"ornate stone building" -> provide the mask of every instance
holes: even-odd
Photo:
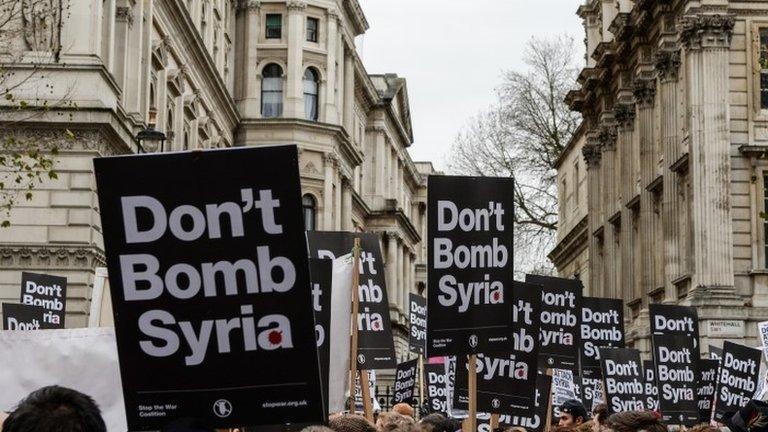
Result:
[[[579,88],[569,94],[565,103],[583,115],[583,123],[557,163],[560,194],[560,221],[557,247],[549,254],[562,276],[582,278],[590,295],[623,298],[627,305],[628,344],[648,352],[648,304],[658,302],[697,306],[704,353],[709,344],[720,345],[725,338],[756,344],[756,322],[768,319],[768,225],[763,217],[768,201],[768,28],[768,3],[760,1],[664,0],[588,0],[578,10],[586,31],[587,59],[578,79]]]
[[[432,171],[430,163],[416,165],[408,154],[413,138],[406,80],[394,74],[369,75],[356,51],[354,39],[365,32],[369,25],[357,0],[297,0],[243,1],[217,0],[54,0],[62,3],[65,13],[52,12],[53,35],[43,47],[16,33],[19,39],[1,45],[7,67],[21,73],[39,73],[35,86],[22,86],[17,97],[39,103],[46,101],[52,108],[29,119],[9,110],[0,111],[0,133],[39,141],[41,147],[59,147],[56,159],[57,179],[47,179],[27,202],[22,200],[11,212],[11,227],[0,229],[0,297],[5,301],[17,300],[22,270],[40,271],[65,276],[70,280],[66,325],[74,327],[86,325],[95,267],[105,265],[92,164],[92,157],[136,152],[140,147],[134,136],[152,124],[168,138],[160,148],[143,147],[144,151],[177,151],[190,149],[294,143],[299,145],[305,219],[308,229],[369,231],[380,233],[388,280],[390,306],[401,358],[406,356],[407,293],[423,290],[425,252],[421,245],[426,230],[426,175]],[[39,95],[41,85],[53,89],[50,95]],[[75,135],[67,139],[67,129]]]

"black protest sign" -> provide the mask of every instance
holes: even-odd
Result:
[[[640,354],[638,350],[625,348],[605,348],[600,350],[602,374],[604,378],[604,390],[608,408],[611,413],[645,409],[644,400],[645,396],[644,379],[641,368]]]
[[[709,349],[710,359],[719,360],[722,358],[722,349],[712,345],[709,345]]]
[[[664,334],[653,334],[652,339],[655,374],[658,390],[659,410],[665,423],[681,424],[690,426],[699,422],[697,389],[698,377],[698,358],[694,356],[695,349],[692,338],[684,335]]]
[[[429,356],[458,355],[476,353],[508,353],[512,347],[510,335],[512,331],[513,231],[513,202],[514,180],[509,178],[429,176],[428,181],[428,311],[427,349]]]
[[[396,370],[393,401],[396,403],[404,402],[410,404],[415,401],[415,392],[418,364],[418,359],[407,361],[397,365]]]
[[[705,423],[710,422],[712,414],[712,405],[714,400],[716,381],[717,383],[717,373],[719,365],[719,361],[710,359],[698,359],[699,378],[698,389],[698,398],[699,420]]]
[[[312,294],[315,323],[315,331],[316,337],[322,388],[324,389],[325,401],[327,401],[327,394],[329,386],[330,351],[331,295],[332,283],[333,261],[328,259],[319,259],[313,258],[309,260],[310,277],[312,286],[311,290]]]
[[[649,311],[651,326],[651,333],[663,335],[683,335],[691,338],[694,350],[692,354],[692,358],[700,358],[700,350],[698,320],[697,310],[693,307],[659,304],[649,304]]]
[[[47,328],[65,328],[65,322],[66,297],[67,279],[64,277],[26,272],[22,272],[22,281],[20,301],[22,304],[40,307],[44,310],[43,320],[49,325]]]
[[[535,406],[535,410],[523,410],[515,409],[511,410],[508,416],[510,425],[523,427],[532,432],[544,432],[548,413],[549,397],[552,385],[552,377],[544,374],[537,374],[536,381]]]
[[[539,330],[540,295],[537,289],[529,284],[515,281],[514,285],[513,316],[516,331],[512,334],[513,348],[508,356],[493,357],[478,353],[476,362],[477,380],[477,406],[479,411],[493,413],[508,413],[512,410],[532,411],[534,408],[539,344],[536,335]],[[454,406],[465,409],[468,405],[468,376],[466,362],[457,363],[456,381],[454,395]]]
[[[609,299],[590,297],[582,297],[580,332],[580,355],[581,377],[584,389],[583,394],[583,400],[586,406],[592,406],[595,384],[603,379],[600,372],[599,347],[614,348],[621,348],[625,347],[623,312],[623,301],[619,299]]]
[[[1,329],[6,330],[35,330],[60,328],[60,326],[46,321],[46,310],[40,307],[21,304],[2,303],[3,324]]]
[[[574,370],[578,370],[580,338],[580,313],[583,286],[578,279],[568,279],[536,275],[526,275],[526,282],[542,286],[541,293],[542,300],[539,365],[544,368],[552,368]]]
[[[746,405],[752,398],[758,387],[758,375],[762,354],[760,350],[726,341],[723,345],[722,358],[719,364],[719,374],[715,402],[715,411],[714,420],[722,422],[725,414],[735,412]]]
[[[177,418],[194,417],[215,428],[324,421],[308,260],[301,207],[297,148],[291,145],[99,158],[94,161],[110,283],[127,421],[130,430],[157,430]]]
[[[411,293],[409,296],[409,346],[410,351],[421,355],[425,354],[427,317],[426,300],[424,297]]]
[[[424,369],[427,398],[426,398],[430,413],[440,413],[445,415],[448,411],[447,390],[447,376],[444,364],[425,364]]]
[[[327,232],[309,231],[307,235],[311,257],[316,258],[336,258],[352,251],[355,238],[359,238],[361,246],[359,271],[360,271],[358,292],[359,296],[357,364],[359,368],[364,370],[385,369],[392,369],[396,367],[396,362],[385,276],[385,270],[378,235],[370,233]]]
[[[659,393],[655,377],[655,369],[653,360],[645,360],[643,363],[643,368],[645,379],[645,394],[646,400],[645,405],[647,410],[655,411],[659,411]]]

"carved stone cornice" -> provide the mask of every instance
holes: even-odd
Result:
[[[93,246],[64,246],[42,245],[25,245],[6,245],[0,246],[0,265],[6,268],[15,267],[44,268],[65,268],[92,269],[98,266],[105,266],[106,262],[104,252]]]
[[[597,138],[603,151],[612,151],[616,149],[616,143],[618,134],[617,132],[616,125],[611,124],[601,126],[598,133]]]
[[[324,159],[326,166],[330,166],[334,167],[338,166],[339,162],[339,157],[335,155],[337,154],[331,153],[330,152],[325,154]]]
[[[655,79],[640,78],[634,81],[633,86],[633,92],[636,102],[640,108],[649,108],[653,107],[656,93],[656,83]]]
[[[635,104],[631,103],[623,103],[617,104],[614,108],[614,117],[620,127],[625,130],[629,130],[633,129],[634,125],[635,116],[636,116]]]
[[[599,168],[601,162],[602,154],[600,147],[597,143],[588,142],[582,149],[582,153],[588,170],[595,168]]]
[[[261,1],[257,0],[238,0],[236,7],[236,12],[251,11],[255,11],[261,8]]]
[[[677,81],[679,76],[679,71],[681,63],[680,50],[676,49],[677,50],[658,50],[655,54],[655,68],[662,83],[674,81]]]
[[[289,11],[294,10],[298,11],[305,10],[307,6],[307,5],[306,1],[302,0],[289,0],[286,2],[286,6]]]
[[[127,6],[117,6],[115,14],[115,20],[119,22],[126,22],[130,26],[132,26],[134,19],[132,8]]]
[[[680,35],[681,40],[687,49],[694,50],[713,48],[729,48],[733,32],[735,21],[733,15],[709,14],[686,15],[680,19],[681,34]]]

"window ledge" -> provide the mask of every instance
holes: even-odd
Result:
[[[749,275],[768,275],[768,268],[762,268],[758,269],[753,269],[748,272]]]

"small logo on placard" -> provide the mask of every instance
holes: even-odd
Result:
[[[231,403],[227,400],[223,399],[220,399],[214,402],[213,409],[215,415],[221,418],[225,418],[229,416],[232,412],[232,407]]]
[[[365,364],[366,360],[364,354],[359,354],[357,357],[358,363],[361,364]]]
[[[500,406],[500,401],[497,399],[493,399],[492,402],[492,407],[498,409]]]
[[[547,363],[551,366],[552,365],[554,365],[554,358],[550,357],[547,359]]]
[[[470,347],[475,348],[478,344],[478,337],[474,334],[470,336],[468,342]]]

